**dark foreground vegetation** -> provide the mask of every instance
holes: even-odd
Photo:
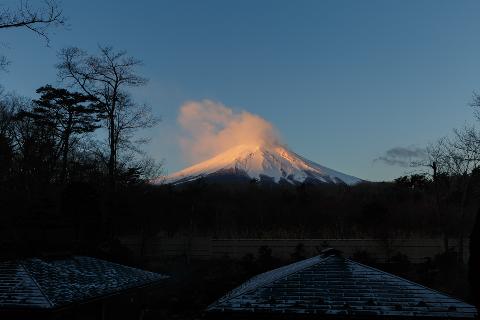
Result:
[[[158,234],[173,236],[194,236],[262,238],[347,238],[358,237],[386,239],[408,237],[443,237],[446,241],[464,236],[466,245],[471,233],[471,279],[475,279],[475,259],[478,252],[478,236],[472,233],[475,220],[476,206],[474,189],[468,194],[463,222],[458,214],[459,197],[445,189],[441,195],[442,207],[438,210],[434,185],[432,181],[417,176],[400,179],[392,183],[369,183],[353,187],[324,185],[278,186],[263,186],[254,181],[244,185],[229,186],[211,185],[201,181],[181,187],[163,186],[151,186],[137,177],[129,176],[127,172],[116,180],[115,191],[108,191],[108,172],[97,171],[92,176],[86,175],[60,183],[37,184],[35,179],[18,181],[15,175],[6,176],[1,186],[2,208],[1,239],[3,258],[57,254],[70,254],[77,253],[95,256],[172,275],[169,297],[153,294],[151,308],[173,313],[181,311],[186,318],[199,314],[203,307],[250,276],[288,262],[276,260],[268,254],[268,248],[254,256],[245,256],[243,260],[193,261],[187,258],[157,262],[133,255],[119,240],[123,235],[140,235],[145,242]],[[405,256],[394,256],[390,264],[380,265],[366,252],[359,252],[355,259],[462,298],[473,301],[469,293],[468,264],[460,259],[459,248],[457,252],[447,251],[442,255],[421,264],[411,264]],[[302,252],[292,252],[292,259],[299,259],[305,256]]]

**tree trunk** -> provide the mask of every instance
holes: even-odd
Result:
[[[116,159],[115,154],[116,156],[115,139],[115,130],[114,115],[112,114],[109,119],[110,123],[110,129],[109,136],[110,134],[109,143],[110,150],[109,159],[109,180],[110,186],[113,192],[115,185],[115,171]]]
[[[440,198],[438,184],[438,180],[437,163],[433,162],[430,167],[432,168],[433,172],[434,189],[435,195],[436,208],[437,214],[437,218],[440,222],[441,217],[442,219],[441,213]],[[443,228],[443,233],[444,251],[448,253],[449,247],[449,234],[448,230],[444,227]]]
[[[476,216],[476,220],[470,236],[470,243],[469,250],[470,248],[469,266],[469,278],[470,292],[472,301],[477,308],[480,308],[480,278],[479,274],[480,266],[480,209],[479,209]]]
[[[69,148],[69,144],[70,134],[71,136],[73,114],[71,113],[70,112],[68,120],[67,127],[64,134],[64,143],[62,159],[61,180],[62,184],[65,184],[66,180],[67,163],[68,157]]]
[[[115,138],[115,112],[116,108],[117,92],[114,88],[111,98],[111,107],[108,113],[109,129],[109,147],[110,149],[108,169],[108,184],[109,182],[107,197],[107,206],[104,218],[103,217],[104,230],[104,234],[108,240],[109,239],[113,238],[113,226],[110,219],[114,214],[114,201],[116,186],[116,164],[117,142]]]
[[[464,236],[463,223],[465,219],[465,208],[467,200],[467,194],[470,186],[472,175],[472,174],[468,175],[467,173],[467,181],[465,187],[463,191],[460,207],[460,233],[458,247],[459,245],[459,260],[462,264],[464,262],[463,257],[464,259]]]

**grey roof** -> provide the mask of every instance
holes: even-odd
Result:
[[[130,267],[94,258],[83,256],[75,256],[64,259],[50,260],[44,260],[36,258],[13,261],[6,261],[0,262],[0,309],[53,309],[66,306],[73,303],[82,302],[118,293],[124,290],[145,286],[167,278],[167,276]]]
[[[312,314],[330,316],[377,317],[381,318],[395,316],[407,317],[464,318],[474,318],[476,314],[476,308],[459,300],[407,280],[379,270],[342,257],[337,254],[324,254],[285,266],[256,276],[230,292],[207,308],[209,314],[226,313],[240,314],[249,313],[274,314]]]

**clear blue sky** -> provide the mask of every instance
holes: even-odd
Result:
[[[147,133],[153,137],[147,149],[157,159],[165,158],[167,171],[172,172],[188,164],[182,158],[177,142],[178,130],[176,120],[179,106],[186,100],[210,99],[260,115],[276,126],[289,146],[298,153],[321,164],[365,179],[376,180],[393,179],[407,170],[372,161],[393,147],[421,146],[474,119],[468,103],[474,90],[480,89],[480,1],[366,1],[265,1],[180,1],[141,1],[87,0],[83,1],[63,1],[64,14],[69,18],[70,28],[52,30],[50,47],[32,33],[24,30],[1,31],[0,49],[12,62],[8,73],[0,73],[0,83],[7,89],[32,97],[36,88],[47,83],[56,83],[56,52],[64,46],[77,46],[93,52],[99,44],[111,45],[143,60],[144,64],[140,72],[150,79],[148,86],[136,92],[141,102],[148,102],[163,120],[157,128]],[[9,5],[18,1],[0,0],[0,4]]]

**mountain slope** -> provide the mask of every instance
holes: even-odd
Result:
[[[155,185],[162,182],[167,183],[179,184],[195,180],[199,178],[216,176],[220,175],[243,176],[247,178],[264,179],[272,180],[275,182],[301,183],[305,181],[323,183],[343,183],[351,185],[361,182],[361,179],[333,170],[306,159],[283,147],[279,146],[251,145],[239,145],[220,154],[212,158],[172,174],[163,179],[159,178],[152,181]]]

